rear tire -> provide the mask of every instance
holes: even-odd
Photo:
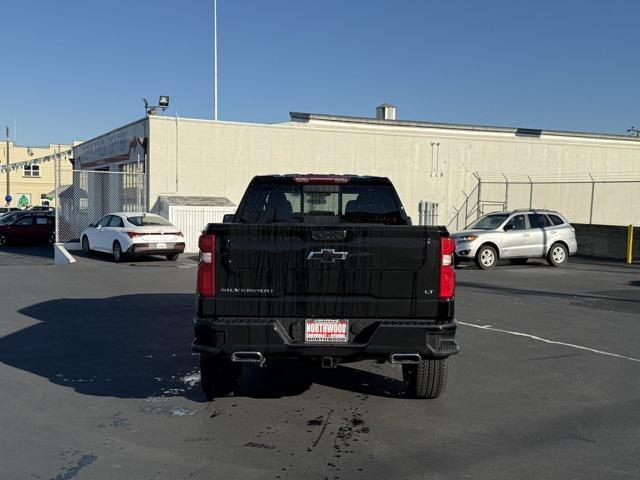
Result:
[[[234,391],[238,385],[239,375],[239,367],[228,360],[212,357],[201,353],[200,359],[201,387],[208,401],[216,397],[224,396]]]
[[[489,245],[483,245],[478,251],[475,258],[475,262],[477,266],[481,269],[486,270],[494,268],[496,264],[498,259],[498,255],[496,249]]]
[[[82,249],[83,253],[85,256],[89,256],[91,255],[91,251],[89,241],[86,235],[82,239]]]
[[[178,259],[179,255],[180,254],[167,254],[166,257],[167,260],[170,261],[176,261]]]
[[[120,243],[117,241],[115,241],[112,248],[112,252],[115,264],[116,263],[120,263],[124,258],[124,254],[121,247]]]
[[[568,257],[568,251],[565,245],[560,243],[556,243],[551,246],[547,255],[547,262],[551,265],[557,267],[563,266],[567,263]]]
[[[511,264],[516,265],[523,265],[527,263],[528,259],[526,258],[518,258],[516,259],[511,259],[510,262]]]
[[[55,243],[55,232],[52,232],[48,239],[48,245],[53,246]]]
[[[445,390],[447,378],[447,364],[446,359],[436,360],[422,360],[417,364],[403,365],[402,368],[405,391],[407,395],[413,398],[432,399],[440,397]]]

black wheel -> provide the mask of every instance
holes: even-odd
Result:
[[[117,263],[121,262],[124,258],[124,254],[121,247],[120,243],[116,240],[113,245],[113,249],[112,250],[114,261]]]
[[[52,232],[49,237],[48,240],[48,244],[52,246],[53,245],[55,244],[55,232]]]
[[[176,254],[168,254],[166,255],[166,259],[169,261],[176,261],[178,259],[179,255],[180,254],[174,253]]]
[[[8,238],[4,235],[0,235],[0,247],[4,247],[8,245]]]
[[[445,389],[447,378],[447,363],[445,358],[441,360],[423,360],[416,364],[406,364],[402,366],[404,385],[405,383],[405,391],[408,396],[415,398],[432,399],[440,397]]]
[[[477,266],[481,269],[486,270],[494,268],[496,264],[498,259],[498,255],[496,251],[492,246],[488,245],[483,245],[478,251],[475,258],[475,262]]]
[[[84,255],[87,256],[91,255],[91,251],[89,241],[87,237],[85,235],[82,239],[82,250]]]
[[[234,391],[238,384],[239,376],[239,367],[228,360],[201,354],[200,359],[201,385],[203,391],[207,399],[210,400],[217,397],[226,395]]]
[[[563,265],[567,263],[568,257],[568,251],[565,245],[560,243],[556,243],[551,246],[547,255],[547,260],[550,265],[558,267]]]
[[[510,262],[511,264],[516,265],[523,265],[527,263],[528,259],[526,258],[518,258],[516,259],[511,259]]]

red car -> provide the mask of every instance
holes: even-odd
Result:
[[[10,244],[18,245],[40,243],[47,243],[52,245],[55,240],[55,217],[49,214],[36,212],[22,212],[9,214],[0,219],[0,247]]]

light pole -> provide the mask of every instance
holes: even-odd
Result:
[[[217,0],[214,0],[213,7],[214,7],[213,18],[213,36],[214,58],[214,120],[218,121],[218,75],[217,68],[218,70],[217,51]]]
[[[636,138],[637,137],[640,137],[640,129],[636,128],[632,126],[632,127],[627,130],[628,133],[635,133]]]
[[[6,206],[9,207],[10,205],[8,198],[10,198],[10,180],[9,165],[10,161],[9,144],[9,128],[10,127],[6,126],[6,197],[7,201],[6,202]]]

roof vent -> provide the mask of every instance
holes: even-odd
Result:
[[[396,120],[396,110],[394,106],[387,103],[384,103],[376,108],[376,119],[381,120]]]

